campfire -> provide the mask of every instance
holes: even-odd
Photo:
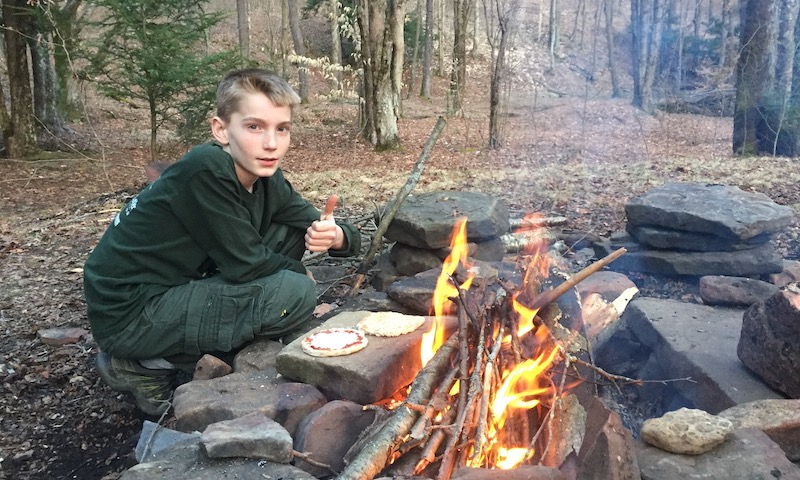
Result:
[[[471,263],[467,253],[466,219],[460,219],[454,228],[450,254],[444,262],[434,295],[433,308],[437,323],[424,335],[420,354],[423,366],[412,383],[404,400],[361,438],[348,455],[348,464],[338,479],[371,479],[386,469],[396,468],[402,473],[447,480],[460,467],[509,469],[528,464],[558,467],[561,460],[555,451],[561,434],[554,420],[566,395],[584,380],[576,365],[587,365],[574,354],[580,349],[580,333],[563,327],[555,300],[578,283],[625,252],[622,248],[571,277],[556,288],[544,289],[550,265],[545,241],[536,241],[535,228],[528,230],[529,247],[517,260],[524,275],[520,286],[480,271],[482,267]],[[443,319],[449,316],[458,318],[458,330],[446,339]],[[536,226],[535,218],[525,224]]]

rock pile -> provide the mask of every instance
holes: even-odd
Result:
[[[597,255],[601,257],[620,247],[626,247],[629,252],[611,265],[614,269],[673,275],[701,276],[705,275],[754,276],[778,273],[783,270],[783,261],[769,241],[773,235],[789,225],[794,215],[793,209],[776,203],[763,194],[743,191],[735,186],[689,183],[667,183],[630,200],[626,205],[627,231],[597,245]]]
[[[467,239],[470,244],[470,256],[476,260],[501,261],[506,252],[500,237],[509,231],[509,216],[507,207],[501,199],[477,192],[448,192],[442,191],[423,194],[406,199],[384,235],[387,240],[394,242],[389,254],[389,264],[383,263],[382,274],[384,284],[387,275],[411,276],[441,266],[449,251],[453,229],[458,219],[467,218]]]

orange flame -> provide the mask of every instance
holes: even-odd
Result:
[[[451,241],[451,252],[445,260],[440,274],[438,278],[432,301],[434,313],[436,320],[431,329],[422,336],[421,357],[423,367],[427,364],[444,342],[443,317],[453,312],[453,302],[449,299],[458,296],[458,289],[450,281],[460,262],[467,270],[472,266],[468,261],[468,250],[466,230],[466,218],[461,218],[455,223]],[[472,281],[472,274],[469,278],[459,286],[463,289],[468,289]]]

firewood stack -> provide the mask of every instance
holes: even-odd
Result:
[[[589,267],[555,289],[541,291],[542,258],[537,255],[519,256],[526,279],[521,286],[493,278],[476,280],[470,277],[465,250],[466,240],[461,247],[454,241],[452,255],[445,263],[436,293],[445,297],[437,314],[445,307],[454,308],[459,321],[458,331],[445,341],[415,378],[403,403],[389,413],[384,420],[365,433],[346,458],[347,465],[338,479],[371,479],[382,472],[394,475],[422,475],[430,478],[447,479],[460,467],[504,468],[519,464],[558,465],[549,449],[558,441],[556,429],[551,428],[554,407],[570,388],[581,381],[587,370],[578,372],[577,365],[587,366],[574,354],[585,349],[581,334],[561,327],[554,299],[622,254],[624,249]]]

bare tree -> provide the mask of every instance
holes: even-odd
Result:
[[[508,75],[506,61],[506,54],[516,29],[515,19],[518,18],[520,4],[519,0],[484,0],[484,9],[487,20],[487,25],[496,25],[496,29],[487,27],[488,42],[492,52],[492,60],[490,86],[489,147],[493,149],[502,145],[503,141],[500,125],[502,118],[501,110],[504,97],[504,93],[508,91]]]
[[[381,150],[395,148],[400,145],[400,139],[397,121],[399,115],[404,45],[403,40],[403,28],[404,10],[403,0],[357,0],[356,11],[361,40],[361,59],[364,78],[364,101],[363,105],[364,135],[376,148]]]
[[[26,158],[38,151],[33,111],[33,97],[30,82],[30,75],[27,44],[24,35],[31,21],[32,9],[26,0],[3,0],[2,5],[2,14],[5,27],[3,31],[5,40],[10,99],[11,99],[9,121],[2,132],[9,158]]]
[[[416,0],[415,17],[416,17],[414,37],[414,46],[413,46],[407,91],[407,98],[410,97],[415,87],[415,76],[418,65],[418,59],[421,30],[422,30],[421,25],[422,19],[421,12],[422,0]]]
[[[633,59],[633,104],[646,112],[650,113],[654,112],[653,97],[653,88],[661,45],[664,19],[664,0],[631,0],[631,20]]]
[[[604,10],[606,22],[606,40],[608,52],[608,66],[612,88],[612,98],[618,98],[622,96],[619,78],[619,74],[616,60],[615,45],[615,33],[613,25],[614,15],[615,10],[614,5],[615,0],[604,0]]]
[[[240,49],[242,58],[246,60],[250,58],[250,26],[248,6],[247,0],[236,0],[238,36]]]
[[[420,95],[426,98],[430,98],[431,94],[431,65],[433,49],[434,12],[434,0],[425,0],[425,31],[423,55],[422,68],[422,74]]]
[[[551,68],[555,62],[555,57],[560,47],[560,7],[559,0],[550,0],[549,25],[549,31],[548,36],[550,60]]]
[[[299,6],[296,0],[287,0],[287,5],[289,24],[292,39],[294,46],[294,50],[296,55],[302,58],[306,56],[306,50],[300,25],[300,15]],[[307,69],[301,59],[298,63],[299,94],[303,103],[308,103],[308,82]]]
[[[768,153],[773,155],[796,156],[800,151],[800,125],[796,117],[800,106],[795,89],[794,70],[797,39],[798,13],[798,0],[748,0],[743,2],[740,9],[741,21],[741,50],[737,65],[736,104],[734,115],[733,146],[734,152],[741,155]]]
[[[454,23],[453,38],[453,55],[451,71],[449,94],[450,102],[449,114],[454,114],[461,111],[466,80],[466,42],[468,34],[468,24],[470,17],[471,0],[453,0],[453,19]]]
[[[330,58],[331,64],[337,66],[342,65],[342,59],[341,38],[339,22],[340,10],[339,0],[330,0],[331,16],[331,38],[332,46]],[[342,89],[342,74],[341,70],[337,68],[334,74],[338,89]]]

